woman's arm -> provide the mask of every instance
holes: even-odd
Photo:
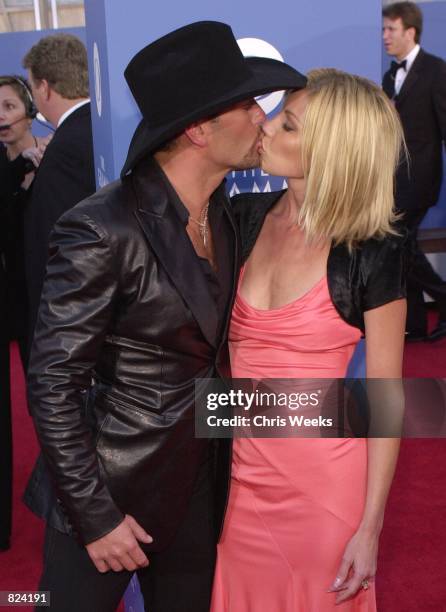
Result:
[[[398,300],[365,313],[366,337],[366,374],[368,379],[397,379],[401,379],[406,315],[406,300]],[[399,446],[399,438],[387,438],[369,437],[368,442],[368,477],[366,502],[361,527],[381,531],[385,505],[395,469]],[[403,405],[402,386],[390,380],[387,388],[383,382],[375,391],[372,384],[369,394],[372,406],[371,425],[373,431],[373,418],[378,424],[381,420],[378,410],[382,409],[386,410],[384,429],[400,424],[402,414],[401,410]],[[373,390],[380,399],[380,403],[374,402]]]
[[[356,593],[364,580],[374,577],[376,569],[379,536],[382,528],[385,506],[395,469],[400,443],[399,438],[371,438],[367,442],[368,454],[367,492],[363,516],[357,531],[346,547],[341,565],[334,583],[330,590],[339,591],[335,602],[341,603]],[[368,379],[400,379],[402,375],[402,364],[406,310],[406,300],[400,299],[364,313],[366,333],[366,370]],[[389,385],[376,386],[371,382],[369,398],[372,407],[371,429],[374,421],[381,422],[380,415],[373,414],[374,398],[379,397],[381,401],[377,403],[378,410],[384,407],[386,423],[393,428],[400,423],[403,403],[402,388],[396,381],[389,380]]]

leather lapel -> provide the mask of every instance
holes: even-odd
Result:
[[[418,79],[422,74],[422,68],[424,53],[422,49],[420,50],[412,65],[412,66],[408,73],[401,89],[397,97],[396,101],[398,106],[402,103],[416,83]]]
[[[234,302],[238,284],[238,279],[240,267],[240,254],[239,235],[236,226],[232,209],[223,192],[219,199],[219,205],[222,205],[225,212],[222,216],[227,218],[232,228],[233,234],[231,242],[233,245],[229,265],[231,265],[231,292],[230,299],[222,329],[220,348],[225,341],[226,341],[233,304]],[[216,256],[220,259],[226,255],[223,252],[216,250]],[[224,225],[225,219],[221,218],[220,224]],[[219,249],[218,245],[216,243],[216,249]],[[221,189],[224,192],[224,188]]]
[[[218,268],[219,269],[226,267],[231,277],[231,292],[233,287],[237,273],[238,244],[236,227],[231,208],[227,199],[224,186],[221,186],[215,196],[217,199],[217,206],[210,209],[210,220],[213,232],[215,256]],[[226,241],[221,238],[221,234],[227,232],[228,223],[230,224],[234,238],[231,236],[230,241]],[[218,207],[224,210],[222,210],[217,223],[212,222],[213,211]]]
[[[217,341],[218,316],[216,306],[192,244],[178,215],[170,200],[169,188],[166,184],[167,179],[155,161],[151,160],[140,164],[131,174],[137,201],[135,214],[150,245],[177,290],[188,306],[208,342],[215,348]]]
[[[239,234],[234,217],[231,205],[230,204],[226,197],[222,201],[225,211],[225,213],[232,227],[234,238],[233,266],[232,289],[233,297],[235,297],[238,281],[238,277],[239,271],[241,264],[240,243],[239,238]]]

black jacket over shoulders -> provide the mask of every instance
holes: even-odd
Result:
[[[396,206],[403,210],[429,207],[437,203],[441,186],[443,167],[442,146],[446,141],[446,61],[420,50],[407,75],[400,92],[395,98],[395,104],[402,123],[409,154],[409,172],[406,165],[402,164],[397,172],[396,195]],[[393,90],[393,81],[389,70],[383,77],[383,89],[390,96]]]
[[[403,237],[390,237],[382,240],[370,239],[359,245],[350,253],[344,244],[332,247],[329,253],[327,267],[328,287],[333,304],[340,315],[347,323],[360,329],[364,333],[364,312],[383,305],[389,302],[406,296],[405,285],[405,250]],[[266,215],[284,192],[280,191],[268,193],[251,193],[239,194],[231,199],[234,209],[235,218],[240,230],[241,240],[242,264],[247,260],[263,225]]]
[[[56,224],[51,239],[50,254],[28,374],[29,404],[59,503],[51,502],[51,487],[40,465],[30,482],[25,498],[29,506],[59,530],[74,531],[85,544],[105,535],[121,522],[125,513],[132,515],[155,539],[148,549],[160,550],[170,541],[187,507],[196,475],[210,440],[195,438],[194,405],[195,379],[215,376],[228,362],[226,335],[239,264],[237,233],[223,184],[212,196],[211,203],[223,207],[220,230],[229,240],[230,280],[226,313],[222,322],[198,258],[172,201],[172,192],[157,163],[145,159],[129,176],[106,187],[65,213]],[[85,410],[86,391],[90,389],[92,377],[95,381]],[[60,508],[64,509],[66,520],[62,518]]]

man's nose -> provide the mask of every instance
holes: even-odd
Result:
[[[256,102],[253,108],[253,116],[252,120],[254,124],[255,125],[259,125],[263,124],[266,119],[266,115],[265,113],[258,103]]]

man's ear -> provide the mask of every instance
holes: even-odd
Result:
[[[410,27],[409,29],[408,27],[406,31],[411,34],[411,39],[412,37],[413,42],[415,42],[416,35],[416,31],[415,27]]]
[[[39,87],[43,96],[45,100],[49,99],[53,90],[46,79],[42,79],[39,84]]]
[[[208,121],[203,121],[192,124],[185,129],[184,133],[191,143],[199,147],[205,147],[208,143],[208,134],[209,130],[207,128]]]

